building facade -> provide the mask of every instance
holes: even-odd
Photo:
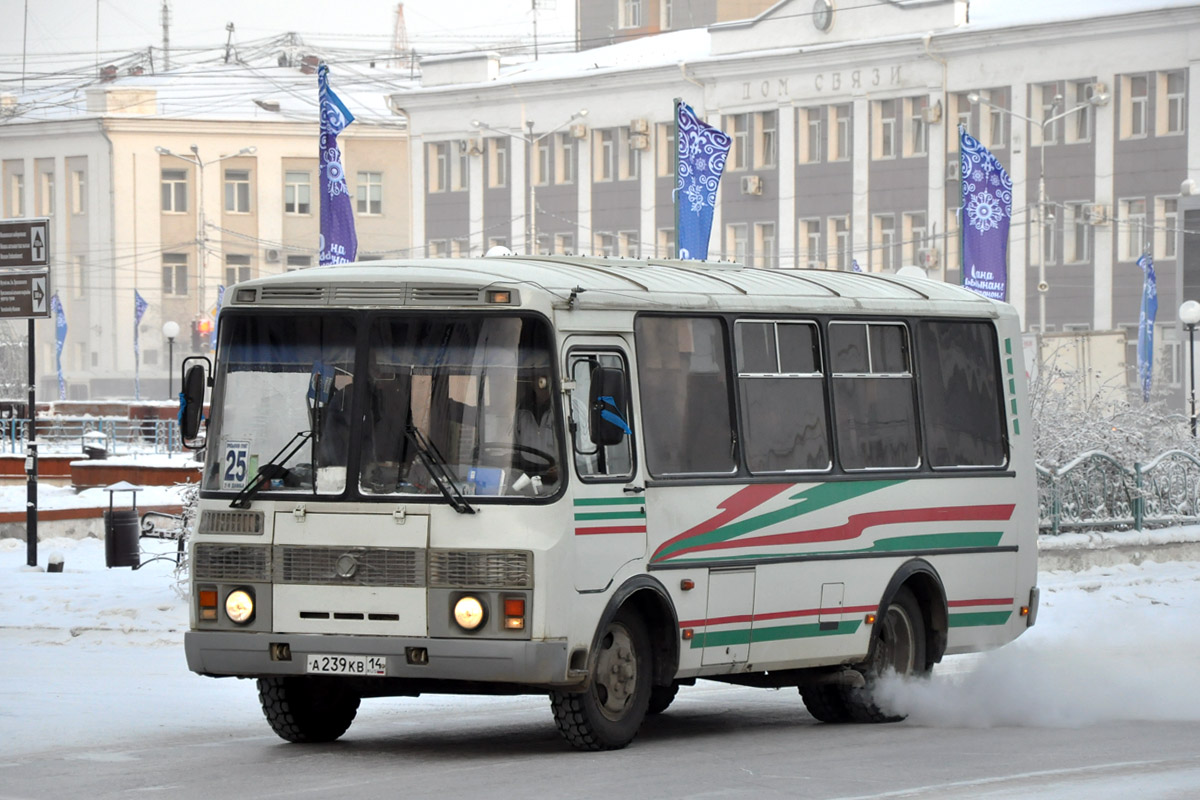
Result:
[[[785,0],[752,19],[680,31],[505,68],[486,54],[426,69],[422,87],[391,96],[411,124],[415,246],[432,254],[481,253],[497,243],[522,251],[665,257],[674,252],[672,98],[680,97],[733,138],[713,225],[710,255],[770,268],[860,269],[885,273],[912,264],[945,281],[959,282],[959,125],[996,154],[1013,179],[1008,292],[1028,331],[1126,331],[1132,366],[1144,275],[1136,260],[1149,251],[1158,271],[1160,372],[1177,387],[1183,379],[1179,344],[1185,337],[1174,313],[1182,299],[1200,299],[1200,255],[1185,256],[1200,219],[1187,179],[1200,182],[1200,137],[1189,131],[1189,119],[1200,118],[1200,6],[1195,3],[1068,20],[1033,22],[975,15],[965,0],[900,0],[863,4]]]

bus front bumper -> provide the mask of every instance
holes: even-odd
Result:
[[[386,677],[496,682],[539,685],[567,685],[579,683],[581,675],[568,675],[568,653],[566,640],[528,641],[506,641],[475,639],[438,639],[411,637],[382,637],[206,631],[185,632],[184,644],[189,669],[201,675],[250,677],[307,674],[307,655],[379,656],[387,658]]]

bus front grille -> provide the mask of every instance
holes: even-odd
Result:
[[[526,551],[500,551],[444,550],[434,549],[429,551],[429,586],[436,588],[481,588],[516,589],[532,587],[532,555]]]
[[[424,585],[425,565],[422,551],[416,549],[276,546],[274,556],[276,582],[286,584],[351,585],[405,587],[418,587]]]
[[[196,545],[193,569],[193,579],[200,581],[267,581],[270,577],[270,562],[268,546],[262,545],[234,545],[214,543],[201,543]]]

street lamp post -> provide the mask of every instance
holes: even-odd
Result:
[[[516,133],[495,128],[478,120],[471,120],[471,126],[477,129],[486,130],[523,141],[526,146],[526,175],[528,202],[529,207],[526,225],[527,249],[532,255],[537,255],[536,198],[536,188],[532,161],[534,154],[534,147],[543,139],[557,132],[579,119],[587,117],[588,109],[581,109],[556,127],[538,136],[533,136],[534,122],[530,120],[525,121],[527,133]]]
[[[1195,345],[1194,334],[1196,326],[1200,323],[1200,302],[1189,300],[1180,305],[1178,314],[1180,320],[1187,329],[1189,336],[1190,413],[1189,415],[1192,438],[1197,437],[1197,424],[1195,382]]]
[[[257,150],[256,146],[245,147],[235,153],[224,155],[206,162],[200,158],[198,145],[194,144],[190,145],[191,157],[176,153],[162,146],[156,146],[155,151],[160,155],[171,156],[197,166],[198,199],[197,204],[197,277],[198,283],[197,314],[202,316],[205,312],[206,243],[206,230],[203,177],[205,167],[228,159],[254,154]]]
[[[983,104],[997,109],[1010,116],[1041,127],[1041,140],[1039,148],[1039,161],[1038,198],[1036,215],[1038,227],[1038,278],[1039,306],[1039,336],[1045,334],[1046,316],[1046,294],[1049,289],[1045,273],[1045,207],[1047,202],[1045,188],[1045,166],[1046,132],[1052,124],[1082,110],[1107,104],[1110,98],[1107,93],[1098,93],[1091,96],[1087,102],[1081,103],[1070,109],[1048,117],[1043,120],[1036,120],[1001,106],[995,105],[975,91],[966,96],[972,104]],[[1051,107],[1051,112],[1060,105],[1063,99],[1061,95],[1055,95]]]
[[[173,350],[175,339],[179,334],[180,330],[179,324],[171,319],[163,323],[162,328],[163,335],[167,338],[168,346],[168,399],[171,399],[173,395]]]

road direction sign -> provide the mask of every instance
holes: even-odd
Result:
[[[50,266],[50,222],[48,218],[34,218],[32,219],[12,219],[0,220],[0,268],[11,268],[24,269]]]
[[[12,270],[0,270],[0,319],[15,319],[48,318],[50,314],[50,301],[49,270],[20,271]]]

